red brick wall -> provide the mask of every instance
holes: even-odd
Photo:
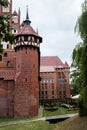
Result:
[[[69,69],[64,70],[66,69],[64,68],[62,69],[58,69],[53,72],[44,72],[42,73],[41,71],[40,76],[45,79],[47,80],[43,82],[41,80],[40,85],[40,99],[59,99],[70,98],[70,91],[69,76]],[[53,78],[53,83],[47,81],[48,77],[50,77],[50,79]],[[62,82],[57,79],[61,79],[63,78],[67,81],[65,82],[62,81]],[[47,90],[47,95],[46,93]]]
[[[12,117],[13,115],[13,94],[14,82],[12,81],[5,81],[2,79],[0,79],[0,117]]]
[[[17,73],[21,74],[16,78],[15,86],[14,97],[15,106],[14,104],[14,116],[17,117],[28,117],[38,115],[39,99],[39,86],[38,75],[39,77],[38,68],[38,61],[39,63],[38,59],[39,53],[38,55],[38,50],[32,47],[31,49],[30,47],[26,49],[24,48],[21,49],[16,51],[16,58],[17,56],[16,63],[16,75]],[[22,73],[19,73],[20,72]]]
[[[42,81],[40,82],[40,99],[57,99],[57,87],[56,87],[56,73],[54,72],[53,74],[51,71],[50,73],[40,73],[40,76],[44,78],[44,80],[46,79],[46,81],[43,81],[43,82]],[[44,92],[44,94],[41,93]],[[49,79],[49,81],[47,81]],[[46,94],[47,91],[47,94]],[[50,79],[49,78],[50,78]],[[53,81],[52,81],[53,80]]]
[[[2,117],[7,116],[7,82],[4,81],[3,83],[3,80],[0,80],[0,115],[1,117],[4,116]]]
[[[9,117],[13,117],[14,115],[14,81],[8,81],[8,85],[7,89],[8,87],[7,98],[8,99],[7,102],[8,105],[7,110],[7,116]]]

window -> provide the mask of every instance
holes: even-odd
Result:
[[[52,86],[52,89],[54,89],[54,86]]]
[[[54,91],[52,91],[52,95],[54,95]]]
[[[63,78],[58,78],[58,82],[62,83],[66,82],[66,79],[62,77]]]
[[[63,95],[65,99],[66,96],[66,91],[63,91]]]
[[[9,61],[7,61],[7,67],[10,67],[11,66],[11,62]]]
[[[18,16],[13,16],[12,19],[12,23],[18,23]]]
[[[3,5],[2,10],[4,12],[10,12],[10,5],[7,6],[9,7],[4,7]]]
[[[5,51],[4,56],[5,57],[7,57],[7,53]]]
[[[2,61],[2,55],[0,55],[0,61]]]
[[[7,49],[9,49],[9,44],[7,44]]]
[[[16,29],[14,29],[14,33],[16,33]]]
[[[47,91],[45,91],[46,96],[47,95]]]
[[[44,95],[44,91],[42,91],[42,95]]]
[[[17,26],[13,26],[12,29],[12,33],[17,33],[18,29],[18,27]]]

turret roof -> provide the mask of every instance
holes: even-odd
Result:
[[[31,35],[29,34],[39,36],[37,32],[35,32],[33,28],[29,25],[23,25],[23,27],[19,30],[18,35],[24,34],[28,34]]]
[[[24,20],[20,29],[21,30],[19,30],[17,35],[23,35],[21,34],[25,35],[29,34],[30,35],[34,35],[40,37],[38,34],[39,33],[35,31],[30,24],[32,22],[29,20],[28,9],[27,7],[26,18],[26,20]]]

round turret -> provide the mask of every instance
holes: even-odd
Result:
[[[14,44],[15,49],[20,48],[18,47],[29,46],[39,47],[39,46],[42,41],[42,39],[38,34],[31,26],[30,24],[31,22],[29,19],[28,13],[28,9],[27,8],[26,20],[24,20],[20,29],[18,32],[18,33],[15,38],[15,46]]]

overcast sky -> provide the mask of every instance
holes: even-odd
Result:
[[[72,52],[76,44],[80,42],[81,40],[77,34],[75,33],[74,32],[74,28],[76,24],[76,22],[81,13],[81,5],[84,0],[36,0],[38,1],[34,0],[13,0],[13,10],[15,10],[17,11],[20,6],[21,14],[21,20],[24,20],[26,16],[26,7],[28,4],[29,12],[29,16],[32,23],[31,22],[31,26],[36,30],[38,27],[39,34],[43,39],[43,43],[41,43],[41,55],[44,56],[58,56],[63,62],[67,61],[69,64],[70,66],[71,60]]]

